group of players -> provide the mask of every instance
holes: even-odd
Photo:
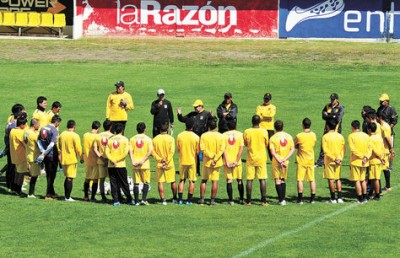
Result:
[[[283,130],[284,125],[281,120],[275,121],[276,108],[271,102],[272,96],[269,92],[264,95],[264,102],[258,106],[252,120],[252,127],[242,133],[236,130],[238,106],[232,102],[232,93],[225,93],[223,102],[217,107],[217,116],[205,110],[202,100],[196,100],[193,105],[194,111],[184,116],[181,109],[177,109],[179,121],[185,123],[186,130],[178,134],[176,140],[167,132],[174,129],[174,117],[171,102],[165,99],[165,91],[161,89],[157,92],[158,98],[152,103],[150,112],[154,115],[153,139],[146,135],[146,126],[143,122],[136,125],[137,134],[129,139],[123,135],[129,111],[134,108],[132,97],[125,90],[125,84],[120,81],[115,84],[117,90],[110,94],[107,101],[106,114],[102,133],[100,121],[93,121],[91,131],[83,135],[83,148],[73,120],[67,121],[67,130],[59,134],[61,103],[54,102],[50,111],[46,112],[47,100],[43,95],[37,99],[37,108],[34,112],[28,128],[25,108],[20,104],[14,104],[6,129],[5,138],[6,149],[2,152],[8,156],[6,183],[9,190],[23,197],[22,187],[25,175],[30,175],[28,198],[35,198],[35,184],[43,166],[45,170],[47,180],[46,201],[59,197],[54,191],[54,181],[60,163],[65,175],[64,187],[65,201],[74,201],[71,194],[78,163],[85,163],[84,200],[95,202],[98,188],[103,202],[107,201],[104,185],[105,178],[109,176],[113,206],[120,206],[122,190],[129,205],[148,205],[147,196],[150,186],[150,156],[154,158],[156,165],[155,179],[158,183],[158,192],[162,204],[167,205],[164,190],[164,183],[170,184],[173,203],[191,205],[197,177],[201,176],[199,204],[204,205],[207,182],[212,181],[210,205],[215,205],[221,168],[224,174],[229,205],[234,205],[232,182],[236,179],[240,204],[252,205],[252,183],[255,178],[259,180],[262,206],[268,205],[266,194],[267,165],[268,155],[272,162],[272,174],[280,206],[286,205],[286,182],[290,158],[296,149],[298,198],[296,203],[303,204],[303,181],[309,181],[311,191],[310,204],[315,203],[316,189],[314,170],[321,162],[314,162],[315,133],[311,131],[311,121],[307,117],[302,121],[303,131],[294,138]],[[380,199],[380,175],[382,170],[385,174],[386,190],[390,190],[390,164],[395,154],[393,147],[393,128],[397,122],[397,113],[389,104],[389,95],[383,94],[380,99],[381,105],[377,111],[367,106],[363,107],[363,124],[356,120],[351,123],[352,133],[347,137],[350,153],[350,180],[355,182],[358,203],[365,203],[371,195],[375,201]],[[331,101],[323,108],[322,117],[326,122],[321,149],[324,171],[323,175],[328,181],[330,192],[330,203],[343,203],[340,175],[342,162],[346,151],[344,137],[340,134],[344,107],[340,104],[338,95],[334,93],[329,96]],[[133,170],[134,198],[130,194],[127,178],[126,159],[129,155]],[[176,185],[174,157],[176,147],[179,154],[179,183]],[[247,146],[245,186],[243,180],[242,153]],[[189,182],[187,199],[183,199],[185,181]],[[139,184],[143,184],[141,200],[139,200]],[[369,194],[366,186],[371,181]],[[200,160],[203,170],[200,176]],[[90,183],[92,192],[89,198]],[[246,199],[243,193],[246,187]]]

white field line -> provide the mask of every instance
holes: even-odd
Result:
[[[266,239],[261,242],[255,246],[245,251],[234,256],[232,257],[235,258],[244,257],[249,255],[254,252],[268,245],[284,238],[288,236],[296,234],[317,224],[325,220],[335,216],[343,213],[359,205],[350,204],[338,210],[307,223],[300,227],[296,229],[288,231],[274,237]],[[381,195],[385,195],[384,191]],[[392,189],[394,188],[398,188],[396,187],[392,187]]]

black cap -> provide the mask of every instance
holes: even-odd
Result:
[[[264,98],[264,100],[268,100],[268,101],[272,99],[272,95],[269,93],[265,93]]]
[[[337,93],[332,93],[330,96],[331,101],[332,100],[337,99],[339,99],[339,97]]]
[[[121,87],[125,87],[125,86],[123,81],[117,81],[119,82],[115,83],[115,85],[117,88]]]
[[[229,99],[232,98],[232,94],[228,92],[229,93],[225,93],[224,96],[225,99]]]

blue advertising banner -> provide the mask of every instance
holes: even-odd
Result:
[[[279,37],[282,38],[374,38],[382,38],[386,37],[387,25],[389,20],[387,17],[387,1],[383,0],[281,0],[279,8]]]

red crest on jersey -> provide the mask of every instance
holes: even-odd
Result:
[[[138,139],[136,142],[136,147],[138,148],[142,148],[144,144],[145,143],[141,140],[143,139]]]
[[[236,140],[233,136],[229,136],[228,140],[228,144],[230,145],[234,145],[236,141]]]
[[[113,146],[114,149],[118,149],[120,145],[119,141],[115,140],[117,141],[114,141],[112,146]]]
[[[101,140],[101,144],[102,146],[106,146],[108,142],[108,138],[107,137],[103,137]]]
[[[288,141],[284,138],[280,139],[280,144],[283,148],[284,147],[287,145]]]
[[[41,132],[41,137],[42,139],[46,139],[47,138],[48,132],[46,129],[43,129]]]

